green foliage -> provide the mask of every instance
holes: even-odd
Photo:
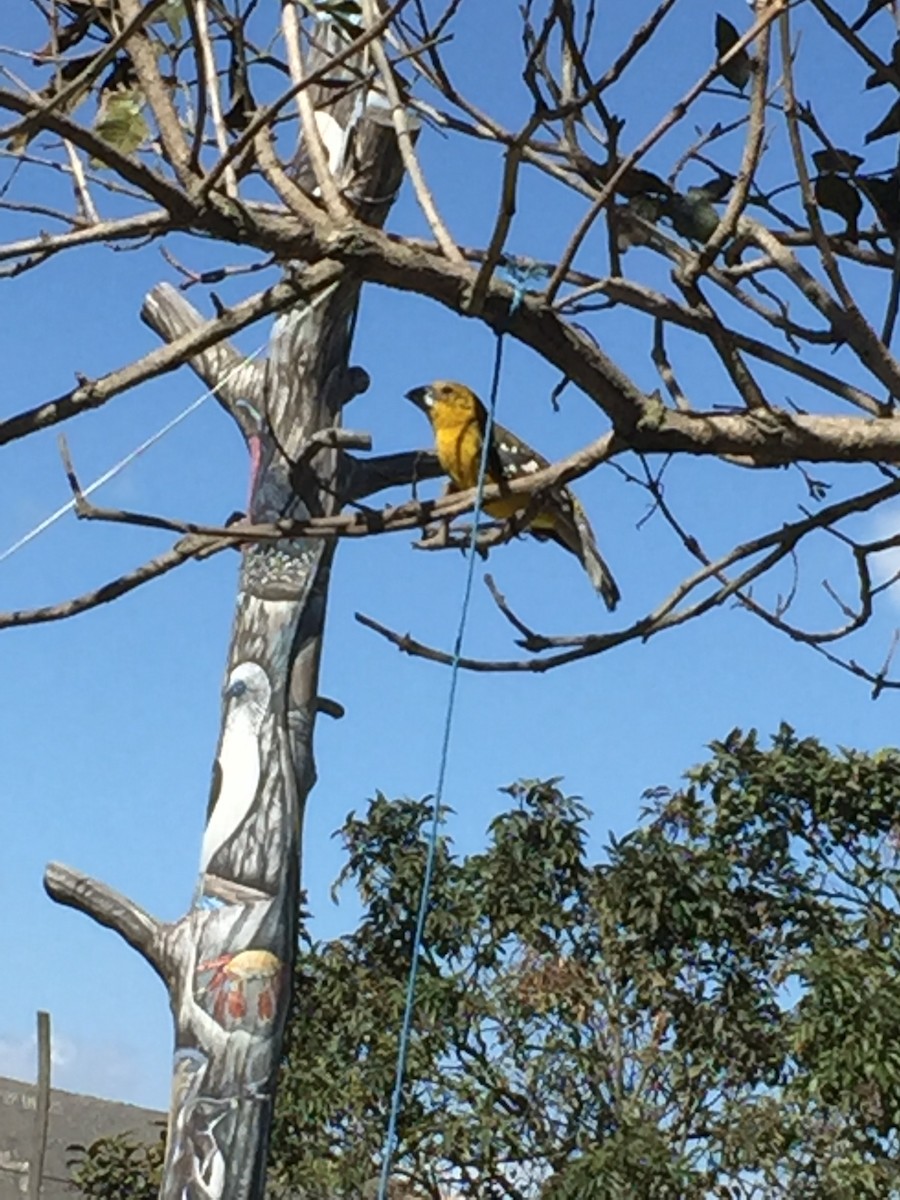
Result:
[[[895,930],[900,888],[900,754],[832,751],[784,726],[767,747],[737,730],[712,747],[709,761],[689,772],[681,790],[650,793],[638,829],[609,844],[600,863],[587,858],[588,811],[553,780],[523,782],[507,789],[512,804],[490,824],[484,851],[461,858],[445,836],[440,843],[422,957],[396,1163],[408,1196],[446,1194],[526,1200],[706,1200],[711,1196],[852,1200],[900,1196],[900,937]],[[273,1189],[315,1200],[370,1196],[384,1135],[431,809],[429,802],[389,801],[379,793],[363,815],[350,814],[341,831],[348,858],[339,883],[356,888],[364,913],[352,935],[306,947],[300,955],[273,1142],[270,1177]]]
[[[94,127],[96,133],[124,154],[131,154],[143,144],[149,135],[149,128],[143,113],[144,99],[136,88],[104,92]],[[93,166],[102,166],[102,163],[92,161]]]
[[[740,90],[744,89],[752,74],[752,60],[746,49],[742,48],[721,68],[721,74],[727,81]],[[715,25],[715,43],[717,55],[722,59],[740,39],[740,34],[733,24],[720,14],[717,14]]]
[[[72,1182],[82,1195],[100,1200],[153,1200],[158,1195],[165,1148],[164,1134],[153,1144],[142,1143],[129,1134],[101,1137],[87,1147],[77,1144],[68,1146],[71,1156],[68,1161]]]
[[[154,19],[154,23],[165,23],[172,38],[177,40],[181,32],[182,24],[186,18],[187,14],[184,0],[166,0],[161,9]]]

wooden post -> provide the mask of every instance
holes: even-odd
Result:
[[[51,1077],[51,1049],[50,1016],[46,1011],[37,1011],[37,1035],[38,1067],[33,1149],[29,1166],[28,1185],[29,1200],[40,1200],[49,1121]]]
[[[312,738],[317,708],[321,642],[334,542],[303,538],[244,549],[237,608],[222,692],[222,715],[195,901],[187,915],[165,926],[103,885],[52,863],[45,879],[51,895],[113,928],[145,957],[168,988],[175,1026],[175,1052],[166,1159],[161,1195],[164,1199],[261,1200],[264,1193],[268,1135],[297,945],[300,837],[306,796],[315,779]],[[320,263],[292,275],[305,298],[277,318],[266,363],[245,363],[234,348],[220,343],[191,362],[236,422],[247,443],[250,463],[249,517],[254,521],[335,513],[343,504],[339,481],[352,475],[339,430],[342,405],[369,384],[365,372],[349,368],[350,346],[360,284],[334,264]],[[359,80],[358,63],[329,71],[328,87],[307,89],[327,135],[332,173],[344,199],[370,222],[383,223],[402,177],[395,136],[381,97],[365,84],[334,90],[336,80]],[[171,287],[159,286],[146,299],[143,318],[168,341],[200,322],[199,314]],[[348,36],[335,22],[317,25],[315,56],[330,58]],[[299,184],[312,193],[301,156],[298,163]]]

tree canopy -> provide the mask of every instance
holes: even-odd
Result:
[[[491,823],[484,850],[461,857],[446,836],[441,843],[425,937],[394,1180],[412,1196],[472,1196],[524,1200],[743,1197],[880,1198],[900,1195],[900,970],[896,915],[900,893],[900,754],[832,750],[783,726],[766,746],[754,731],[729,733],[676,789],[654,789],[634,831],[590,855],[587,806],[562,791],[559,780],[519,782],[506,790],[510,807]],[[339,830],[347,859],[336,887],[353,887],[363,913],[349,936],[307,945],[299,960],[270,1158],[270,1190],[317,1200],[369,1195],[384,1134],[431,802],[388,799],[379,794]],[[109,1198],[108,1175],[97,1172],[98,1154],[95,1147],[77,1175],[86,1194]]]
[[[528,0],[515,28],[504,9],[501,48],[490,71],[473,80],[471,54],[480,37],[478,4],[315,0],[271,6],[219,0],[51,0],[31,41],[4,51],[15,59],[0,89],[8,170],[0,201],[22,232],[0,245],[5,274],[15,277],[86,246],[160,246],[183,289],[248,283],[211,321],[185,321],[167,346],[0,421],[3,444],[97,407],[221,343],[217,367],[235,366],[221,339],[266,317],[324,295],[349,277],[426,298],[520,342],[559,374],[552,401],[579,388],[597,408],[592,441],[522,487],[571,479],[604,465],[641,488],[683,555],[681,580],[659,582],[622,625],[561,637],[520,617],[517,597],[495,596],[526,654],[465,661],[473,670],[544,670],[673,628],[732,601],[881,689],[894,685],[891,646],[853,638],[869,624],[888,583],[878,565],[896,535],[873,536],[871,518],[897,497],[900,442],[893,417],[900,372],[892,347],[898,304],[897,56],[890,47],[888,5],[835,7],[826,0],[764,0],[718,12],[713,4],[640,3],[609,15],[589,0]],[[772,502],[754,526],[735,505],[726,530],[695,516],[672,458],[726,463],[735,497],[752,494],[738,476],[752,468],[792,467],[791,480],[770,482]],[[0,615],[0,626],[58,619],[130,590],[196,556],[236,543],[185,518],[162,526],[195,534],[170,554],[72,602]],[[301,523],[305,537],[364,536],[463,514],[474,499],[466,494],[436,506],[396,505],[375,518],[356,509]],[[365,178],[366,154],[391,129],[414,202],[381,231],[382,212]],[[346,462],[344,498],[410,479],[410,461]],[[448,653],[364,613],[368,624],[407,652],[446,662]],[[245,542],[284,534],[262,521],[241,530]],[[368,385],[364,371],[346,381],[350,398]],[[240,422],[245,421],[225,386],[219,396]],[[477,230],[464,241],[452,226]]]

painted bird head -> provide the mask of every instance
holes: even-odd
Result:
[[[405,397],[432,418],[435,409],[440,408],[444,410],[457,409],[462,413],[471,413],[474,400],[477,407],[478,402],[471,390],[466,385],[459,382],[438,380],[428,385],[412,388]]]
[[[261,665],[251,660],[246,660],[238,663],[229,675],[224,695],[229,707],[230,715],[241,714],[248,719],[253,728],[258,732],[261,727],[270,702],[271,694],[271,685],[267,674]]]

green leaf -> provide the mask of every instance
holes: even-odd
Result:
[[[742,48],[726,63],[721,66],[720,70],[723,77],[742,92],[751,78],[753,67],[752,59],[746,49]],[[741,38],[737,28],[721,14],[717,14],[715,24],[715,44],[718,57],[723,58]]]
[[[719,216],[704,188],[691,188],[683,195],[674,193],[667,206],[666,211],[676,231],[683,237],[696,242],[706,242],[719,225]]]
[[[882,120],[866,133],[864,141],[867,145],[900,132],[900,100],[897,100],[892,106]]]
[[[94,129],[99,136],[125,154],[131,154],[145,142],[149,135],[149,128],[143,114],[144,101],[142,96],[136,89],[104,92]],[[92,165],[103,166],[101,162],[92,160]]]
[[[900,899],[896,825],[900,804],[900,760],[896,751],[833,751],[783,724],[768,744],[756,731],[730,730],[678,787],[654,788],[637,827],[609,839],[596,862],[587,856],[588,814],[580,799],[564,795],[559,780],[524,780],[504,790],[510,806],[491,821],[482,850],[462,857],[441,840],[420,964],[397,1153],[405,1178],[448,1183],[465,1172],[490,1181],[497,1195],[515,1195],[535,1163],[547,1164],[540,1200],[622,1200],[737,1195],[746,1179],[772,1182],[768,1192],[810,1197],[871,1200],[900,1194],[895,1146],[900,1108],[900,936],[894,919]],[[354,1200],[371,1194],[391,1091],[432,800],[389,799],[380,792],[342,827],[343,880],[358,891],[362,911],[355,929],[328,942],[301,944],[274,1122],[268,1186],[272,1199]],[[142,1200],[153,1171],[138,1151],[109,1140],[91,1146],[90,1195],[105,1200]],[[688,211],[710,201],[707,187],[681,197]]]
[[[182,26],[187,14],[184,0],[167,0],[160,11],[153,18],[152,25],[165,22],[173,39],[176,40],[180,37]]]

